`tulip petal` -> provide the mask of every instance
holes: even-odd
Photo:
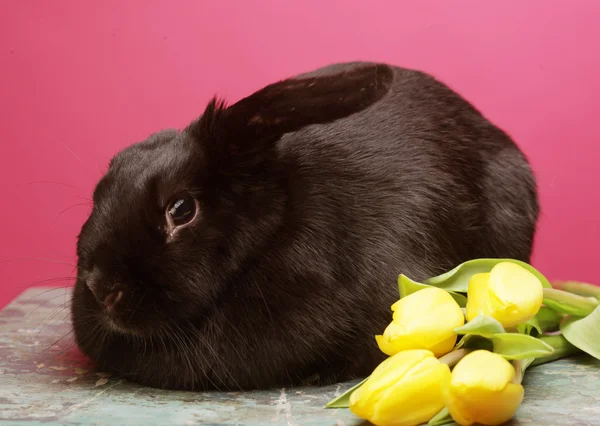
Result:
[[[489,273],[480,273],[472,276],[469,282],[466,311],[466,317],[469,322],[481,315],[489,314],[490,310],[489,305],[488,283],[490,275]]]
[[[449,367],[432,358],[432,360],[436,364],[428,363],[413,369],[420,371],[408,375],[395,386],[386,391],[379,404],[377,404],[370,421],[377,425],[412,426],[425,423],[441,410],[445,406],[441,387],[443,383],[449,381],[451,375]]]
[[[514,367],[507,361],[497,354],[483,350],[477,350],[465,356],[454,368],[450,382],[443,390],[446,406],[454,420],[461,425],[470,425],[476,423],[486,425],[498,425],[504,423],[512,418],[522,402],[524,395],[524,390],[522,385],[511,382],[515,375]]]
[[[535,275],[518,265],[507,262],[496,264],[490,273],[488,286],[490,304],[494,317],[500,321],[505,327],[513,327],[530,319],[536,315],[542,305],[544,294],[542,283]]]
[[[432,350],[436,356],[441,356],[450,351],[456,342],[456,336],[453,329],[464,324],[464,315],[460,307],[448,292],[434,287],[428,287],[403,298],[392,305],[393,320],[384,331],[382,336],[376,337],[378,345],[382,351],[390,356],[403,350],[414,349],[423,349]]]
[[[399,352],[410,349],[417,349],[408,338],[402,338],[402,336],[396,335],[387,335],[375,335],[376,342],[380,350],[384,353],[389,356],[393,356]],[[386,331],[391,327],[389,325]],[[391,325],[395,323],[390,323]]]
[[[469,282],[468,297],[466,313],[467,319],[470,321],[480,315],[486,315],[491,316],[497,320],[506,328],[513,327],[531,320],[541,308],[544,297],[544,291],[541,280],[533,273],[517,264],[508,262],[500,262],[494,266],[490,272],[473,275]]]
[[[352,412],[357,416],[362,418],[367,419],[371,418],[373,413],[373,403],[370,403],[370,400],[364,395],[369,395],[365,393],[363,388],[364,384],[354,391],[350,396],[349,403],[349,407]]]
[[[478,422],[484,425],[500,425],[507,422],[514,417],[524,398],[524,387],[520,384],[509,383],[503,391],[501,396],[492,395],[487,401],[487,403],[482,405],[480,413],[478,417]]]
[[[434,357],[430,351],[422,350],[412,350],[410,351],[402,351],[388,358],[378,365],[364,384],[353,393],[350,398],[350,403],[353,411],[358,410],[363,413],[369,405],[372,405],[372,400],[379,400],[383,392],[397,382],[413,367],[427,357]]]
[[[524,398],[524,389],[522,385],[518,384],[508,383],[504,389],[500,392],[481,391],[474,393],[464,394],[460,396],[460,402],[458,406],[462,406],[463,414],[468,410],[470,415],[464,419],[469,419],[469,424],[476,423],[484,425],[500,425],[510,420],[516,413]],[[455,410],[450,413],[458,414]],[[458,421],[456,423],[465,424]]]
[[[514,367],[507,361],[498,355],[485,350],[477,350],[466,355],[454,368],[453,371],[451,385],[460,393],[466,391],[471,392],[475,390],[479,391],[484,390],[501,390],[511,381],[515,374]]]
[[[368,379],[355,391],[350,395],[350,408],[353,413],[378,425],[412,425],[425,422],[434,415],[442,408],[444,403],[440,386],[441,381],[450,381],[450,368],[435,358],[432,352],[424,350],[411,350],[401,352],[385,360],[376,368]],[[415,410],[415,401],[420,401],[421,407]]]
[[[437,344],[430,347],[429,349],[433,352],[436,357],[440,357],[450,352],[454,347],[456,343],[458,337],[455,333],[446,339],[442,341]]]
[[[447,388],[444,392],[444,396],[446,401],[445,405],[454,421],[462,426],[469,426],[475,423],[475,421],[471,414],[469,410],[469,403],[465,402],[459,397],[455,395]]]
[[[374,336],[381,351],[390,356],[394,355],[399,352],[412,349],[429,349],[428,344],[419,339],[415,339],[413,334],[408,332],[404,329],[403,325],[393,320],[386,328],[383,335]]]

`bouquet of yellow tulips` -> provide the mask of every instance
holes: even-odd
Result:
[[[499,425],[513,418],[524,398],[523,375],[527,368],[583,352],[600,359],[600,287],[582,283],[568,282],[555,289],[544,276],[529,264],[511,259],[477,259],[462,264],[450,271],[420,284],[401,274],[398,280],[400,299],[391,306],[392,320],[382,334],[375,336],[379,349],[389,357],[378,366],[368,378],[327,404],[327,408],[349,408],[356,415],[378,426],[440,425],[455,422],[461,425]]]

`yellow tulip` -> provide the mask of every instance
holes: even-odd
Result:
[[[351,394],[350,401],[350,409],[353,413],[377,426],[411,426],[426,423],[444,407],[444,400],[441,386],[448,383],[451,375],[449,366],[439,361],[430,350],[407,350],[399,353],[383,361],[373,372],[363,385]]]
[[[484,350],[478,350],[470,353],[460,360],[454,368],[449,382],[444,382],[443,389],[446,407],[456,423],[466,426],[476,423],[484,425],[499,425],[508,421],[514,416],[524,397],[524,387],[519,383],[511,383],[516,374],[513,366],[506,360],[497,354]]]
[[[469,321],[482,314],[495,318],[506,328],[513,327],[527,321],[537,314],[543,302],[543,286],[539,279],[533,274],[524,268],[516,264],[508,262],[501,262],[494,266],[489,273],[481,273],[473,275],[469,281],[467,299],[466,316]]]
[[[453,330],[463,325],[465,320],[463,312],[457,303],[447,291],[434,287],[428,287],[404,297],[392,305],[393,319],[384,331],[383,335],[376,335],[376,341],[381,351],[390,356],[404,350],[417,349],[426,349],[432,351],[436,357],[446,354],[454,347],[457,337]]]

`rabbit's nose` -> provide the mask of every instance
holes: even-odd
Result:
[[[113,291],[109,293],[104,297],[103,302],[104,306],[106,310],[110,310],[122,299],[123,295],[123,291],[119,290],[115,291]]]
[[[109,311],[123,299],[124,292],[116,286],[106,282],[99,271],[95,267],[86,278],[86,285],[93,295],[97,302],[104,306],[105,309]]]

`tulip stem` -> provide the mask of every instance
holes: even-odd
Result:
[[[559,281],[553,283],[553,288],[565,291],[576,294],[580,296],[587,297],[594,297],[600,299],[600,286],[579,282],[568,281],[566,282]]]
[[[584,317],[592,313],[599,304],[600,306],[600,300],[594,297],[588,297],[582,296],[566,291],[555,289],[545,288],[543,289],[544,297],[544,304],[554,310],[560,312],[577,316]]]
[[[548,344],[554,348],[553,354],[546,356],[535,358],[527,367],[532,367],[556,360],[564,358],[581,353],[582,350],[573,345],[561,334],[551,335],[547,334],[539,338],[539,339]]]
[[[439,361],[448,365],[451,367],[455,365],[465,356],[473,350],[463,348],[453,351],[452,351],[445,355],[439,358]]]
[[[515,375],[512,380],[511,382],[517,384],[521,384],[524,375],[523,373],[523,369],[522,360],[518,359],[512,361],[512,364],[515,370]]]

